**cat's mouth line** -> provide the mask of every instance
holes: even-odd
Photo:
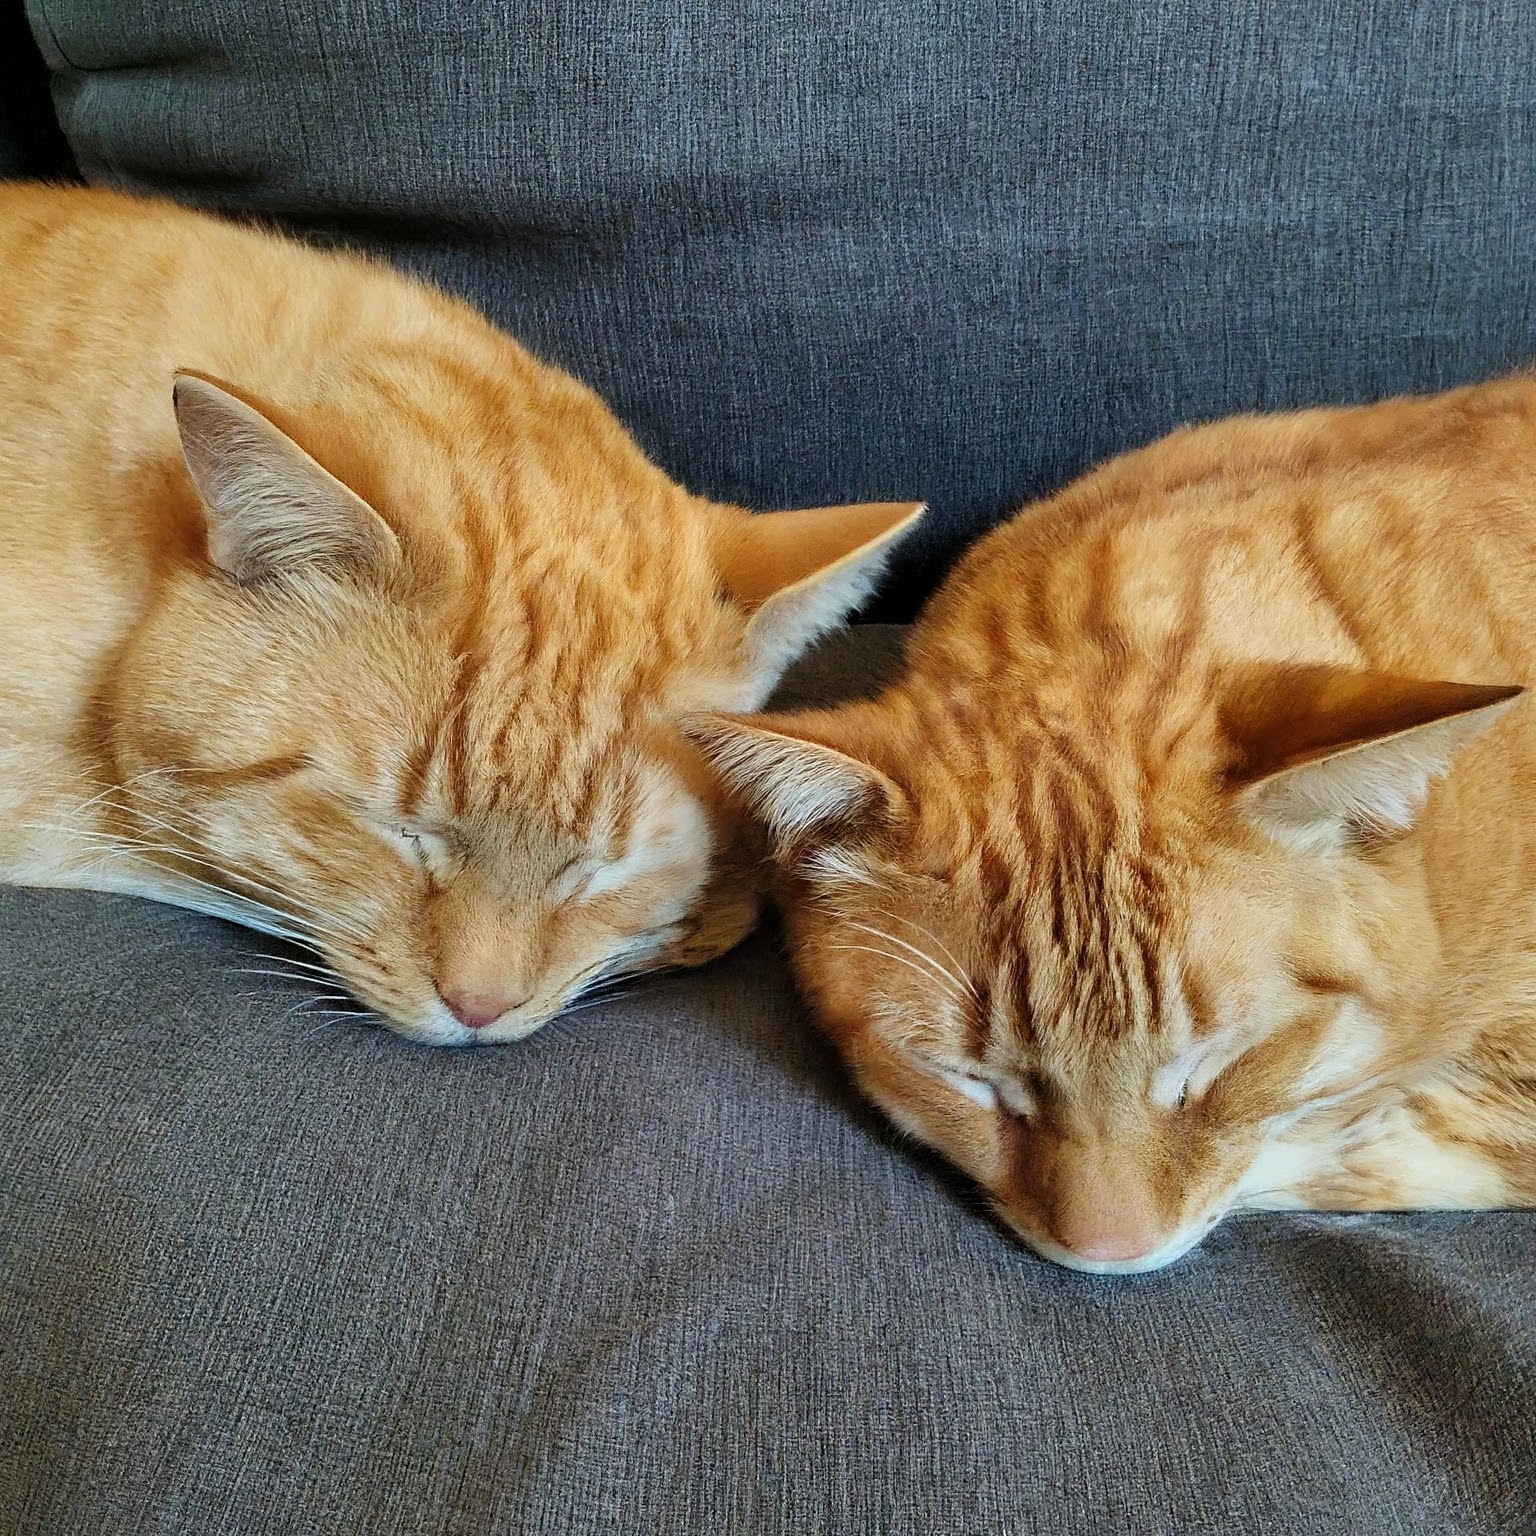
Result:
[[[1224,1205],[1185,1225],[1155,1247],[1141,1254],[1122,1257],[1093,1257],[1078,1253],[1049,1236],[1020,1221],[1001,1201],[993,1203],[995,1210],[1010,1232],[1041,1258],[1080,1273],[1098,1276],[1138,1275],[1166,1268],[1198,1246],[1228,1213],[1229,1207]]]

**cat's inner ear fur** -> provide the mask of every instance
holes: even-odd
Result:
[[[761,680],[769,686],[814,639],[841,621],[873,592],[892,550],[926,511],[921,503],[873,503],[769,513],[730,515],[715,540],[715,559],[724,591],[749,613],[748,642]]]
[[[738,716],[708,713],[685,717],[680,728],[708,760],[731,796],[766,828],[777,857],[790,863],[801,859],[812,849],[836,845],[855,846],[899,813],[902,792],[883,772],[808,734],[815,726],[790,715]]]
[[[386,574],[400,559],[400,548],[392,531],[365,501],[324,468],[254,407],[205,378],[184,372],[175,377],[173,400],[183,456],[206,513],[208,552],[213,563],[243,585],[318,568],[340,573]]]
[[[1481,685],[1415,680],[1325,667],[1272,667],[1242,679],[1230,689],[1221,722],[1236,754],[1227,774],[1241,812],[1260,829],[1335,842],[1350,835],[1379,836],[1408,831],[1422,807],[1433,779],[1449,770],[1455,754],[1507,710],[1523,690],[1514,685]]]

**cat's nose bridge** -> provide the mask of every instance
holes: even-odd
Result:
[[[542,963],[544,939],[536,914],[481,899],[466,900],[450,891],[440,897],[433,927],[432,979],[449,1007],[465,1022],[486,1013],[493,1001],[501,1002],[497,1015],[527,1001],[533,995]]]
[[[1156,1249],[1163,1239],[1161,1214],[1150,1176],[1132,1148],[1120,1143],[1119,1137],[1096,1137],[1064,1142],[1055,1160],[1048,1207],[1050,1234],[1062,1246],[1083,1259],[1100,1262],[1116,1262],[1136,1259]]]

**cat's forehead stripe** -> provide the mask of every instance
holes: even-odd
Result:
[[[962,1010],[967,1039],[966,1044],[971,1059],[984,1060],[988,1054],[996,1026],[993,999],[993,988],[988,978],[983,974],[970,977],[971,1002]]]
[[[181,777],[190,784],[196,784],[207,790],[226,790],[240,786],[274,782],[295,775],[310,766],[312,760],[308,753],[298,752],[272,756],[238,768],[227,769],[185,768],[179,770]]]
[[[408,747],[401,766],[397,790],[397,801],[402,815],[408,819],[415,816],[421,808],[427,792],[433,762],[438,746],[440,727],[422,736]]]

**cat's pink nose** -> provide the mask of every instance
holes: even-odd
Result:
[[[1160,1242],[1155,1219],[1142,1202],[1119,1192],[1113,1193],[1100,1189],[1082,1198],[1066,1202],[1056,1213],[1054,1236],[1061,1245],[1082,1259],[1094,1262],[1123,1262],[1138,1259],[1154,1251]]]
[[[530,994],[513,995],[509,993],[480,991],[459,991],[451,989],[439,989],[443,1001],[459,1022],[471,1029],[481,1029],[494,1022],[509,1011],[527,1002]]]

